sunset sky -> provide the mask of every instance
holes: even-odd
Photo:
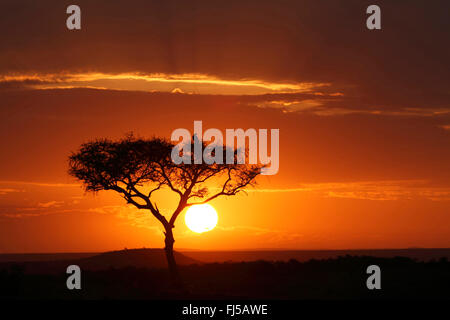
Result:
[[[365,26],[366,8],[374,1],[246,1],[76,1],[82,11],[82,30],[70,32],[66,27],[66,8],[72,1],[45,1],[5,0],[0,6],[0,252],[80,252],[142,247],[163,247],[162,227],[150,214],[126,205],[124,200],[112,191],[86,194],[77,180],[68,175],[68,156],[84,142],[103,137],[118,139],[130,131],[141,137],[159,136],[169,138],[173,130],[184,127],[192,132],[194,120],[202,120],[204,128],[280,129],[280,168],[277,175],[259,177],[257,186],[245,194],[211,201],[219,216],[218,227],[206,233],[195,234],[185,227],[183,214],[177,221],[175,231],[175,248],[223,250],[263,248],[320,249],[450,247],[450,44],[448,40],[450,3],[446,1],[375,1],[382,9],[382,30],[369,31]],[[159,208],[168,213],[173,204],[170,197],[162,194],[158,203]]]

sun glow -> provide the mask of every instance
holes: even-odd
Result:
[[[216,211],[211,205],[207,204],[200,204],[202,205],[197,205],[190,207],[187,211],[185,215],[185,222],[188,228],[192,231],[197,233],[201,233],[209,231],[213,229],[217,224],[218,220],[218,216]]]

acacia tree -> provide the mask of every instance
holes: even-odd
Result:
[[[78,151],[71,154],[69,158],[69,174],[75,177],[81,181],[86,191],[95,192],[103,190],[112,190],[117,192],[129,203],[140,209],[149,211],[164,227],[165,241],[165,252],[171,277],[174,282],[181,283],[173,250],[174,241],[173,230],[177,218],[184,208],[198,204],[203,204],[221,196],[231,196],[235,195],[246,187],[255,183],[255,179],[260,172],[261,166],[255,165],[237,164],[237,160],[230,164],[193,164],[175,164],[170,157],[174,144],[162,138],[138,139],[130,135],[123,139],[116,141],[101,139],[82,144]],[[164,188],[170,190],[178,195],[178,204],[170,216],[164,215],[152,197],[156,191]],[[233,150],[236,160],[237,150]],[[221,146],[225,152],[226,147]]]

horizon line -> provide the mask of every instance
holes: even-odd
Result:
[[[181,248],[173,251],[184,252],[203,252],[247,252],[251,251],[255,252],[260,251],[375,251],[392,250],[390,251],[399,250],[450,250],[450,247],[414,247],[400,248],[367,248],[345,249],[304,249],[282,248],[259,248],[237,249],[221,249],[207,250],[203,249]],[[120,251],[134,250],[151,249],[155,249],[164,250],[163,247],[144,247],[140,248],[125,248],[116,250],[98,251],[83,251],[51,252],[0,252],[0,255],[12,255],[53,254],[100,254],[109,252]]]

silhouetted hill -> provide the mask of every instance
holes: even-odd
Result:
[[[59,260],[29,261],[23,259],[19,261],[0,262],[0,270],[10,268],[13,266],[20,268],[24,273],[35,274],[47,274],[64,273],[67,267],[72,264],[78,265],[84,271],[90,270],[91,271],[104,270],[112,268],[122,268],[126,267],[145,268],[154,268],[158,269],[167,268],[167,264],[164,249],[126,249],[124,250],[107,252],[77,259]],[[174,252],[175,258],[179,265],[187,265],[199,263],[198,261],[188,257],[178,252]]]
[[[80,259],[76,262],[82,269],[91,270],[99,270],[111,268],[135,267],[138,268],[167,268],[167,263],[165,253],[163,249],[126,249],[124,250],[107,252],[90,257]],[[174,251],[175,259],[179,265],[187,265],[194,264],[199,262],[180,253]]]

